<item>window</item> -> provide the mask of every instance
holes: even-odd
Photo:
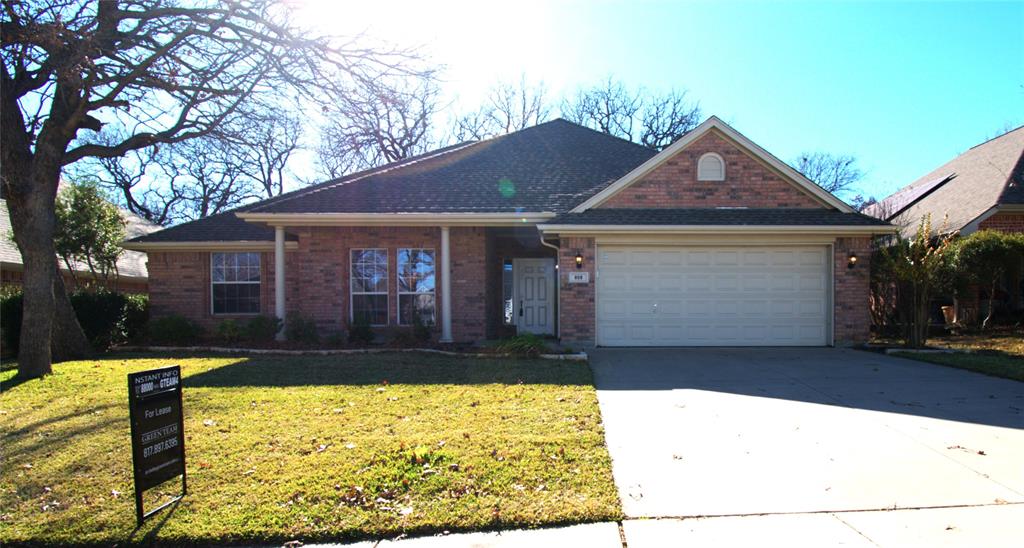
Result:
[[[698,181],[721,181],[725,180],[725,166],[723,158],[715,153],[706,153],[699,158],[698,165]]]
[[[417,315],[425,325],[435,325],[435,255],[433,249],[399,249],[397,258],[398,278],[398,324],[403,325],[412,325]]]
[[[260,310],[260,253],[242,252],[244,253],[213,253],[211,259],[212,306],[214,314],[258,314]]]
[[[388,265],[387,249],[352,249],[350,254],[351,281],[350,279],[352,321],[360,320],[367,321],[372,325],[382,326],[387,324],[388,318],[388,295],[387,291]]]

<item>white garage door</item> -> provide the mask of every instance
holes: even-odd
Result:
[[[819,346],[827,344],[829,305],[827,294],[829,269],[827,246],[766,247],[638,247],[599,246],[597,266],[597,344],[605,346]]]

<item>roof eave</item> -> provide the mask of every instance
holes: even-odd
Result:
[[[274,251],[274,241],[266,241],[240,240],[238,241],[177,241],[143,242],[128,241],[121,244],[122,249],[145,252],[174,251]],[[298,241],[286,241],[285,246],[286,250],[298,250]]]
[[[869,235],[892,234],[900,229],[892,225],[687,225],[617,225],[595,224],[541,224],[537,227],[542,233],[559,234],[734,234],[738,233],[755,234],[817,234],[842,235]]]
[[[533,225],[555,218],[558,214],[551,212],[468,213],[421,213],[417,212],[401,213],[272,213],[240,212],[236,216],[248,222],[284,227],[291,226],[510,226]]]

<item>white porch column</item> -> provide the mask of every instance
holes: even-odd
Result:
[[[283,341],[285,337],[285,332],[283,326],[283,321],[285,317],[285,234],[283,226],[276,226],[275,232],[275,316],[282,320],[282,327],[275,337],[277,341]]]
[[[441,321],[442,332],[440,342],[452,342],[451,299],[451,279],[450,238],[449,227],[441,226],[441,270],[442,274],[441,278],[442,286]]]

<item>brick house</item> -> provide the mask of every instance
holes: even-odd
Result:
[[[69,266],[58,258],[57,262],[66,287],[70,290],[80,285],[90,287],[97,286],[112,290],[128,293],[146,293],[148,289],[148,276],[146,266],[146,256],[143,252],[126,250],[117,259],[117,271],[109,281],[94,277],[86,264],[74,262]],[[21,254],[14,241],[10,218],[5,199],[0,198],[0,286],[23,286],[23,266]],[[137,237],[160,230],[160,226],[124,209],[118,209],[125,222],[126,236]]]
[[[300,190],[131,240],[126,247],[148,253],[152,314],[182,314],[212,329],[224,318],[244,318],[252,314],[299,315],[313,320],[324,334],[346,329],[355,318],[364,318],[380,330],[401,329],[420,317],[435,326],[440,341],[470,342],[523,332],[552,336],[574,346],[825,345],[861,342],[869,336],[868,273],[871,235],[895,231],[891,224],[859,214],[714,116],[660,153],[559,119],[490,140],[460,144]]]
[[[1024,126],[975,146],[879,202],[865,209],[864,213],[897,224],[905,237],[912,237],[924,215],[930,215],[934,229],[966,236],[976,231],[988,229],[1006,232],[1024,233]],[[1020,312],[1024,307],[1024,279],[1010,279],[1008,274],[996,296],[1005,308]],[[979,292],[986,293],[986,288],[973,288],[967,297],[957,301],[957,317],[962,321],[972,322],[979,318]]]

